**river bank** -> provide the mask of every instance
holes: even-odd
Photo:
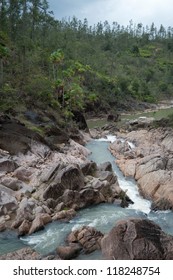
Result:
[[[120,196],[123,192],[120,188],[118,184],[116,175],[113,173],[111,165],[107,164],[98,166],[87,158],[90,152],[89,150],[69,137],[56,146],[51,144],[37,134],[27,128],[21,123],[15,119],[1,115],[1,126],[0,145],[1,145],[0,156],[0,232],[7,232],[12,229],[18,237],[32,234],[42,229],[49,223],[57,221],[69,221],[75,216],[79,210],[92,205],[96,205],[100,203],[116,203],[121,204]],[[80,140],[84,143],[90,139],[89,134],[80,132]],[[125,193],[122,200],[125,202],[126,195]],[[5,236],[4,234],[2,237],[2,243]]]
[[[130,121],[135,120],[141,118],[139,117],[153,118],[153,120],[159,120],[163,118],[167,118],[169,115],[173,114],[173,101],[168,100],[164,100],[158,104],[154,104],[149,107],[141,109],[136,109],[135,111],[129,112],[121,112],[119,113],[119,117],[116,122],[117,126],[120,127]],[[108,115],[103,116],[103,115],[99,117],[97,117],[87,118],[87,123],[89,128],[91,129],[95,128],[102,127],[108,123],[109,123],[108,119]]]
[[[172,144],[173,130],[170,128],[158,128],[156,129],[141,129],[137,131],[132,131],[126,134],[122,133],[118,134],[120,138],[123,137],[125,141],[123,143],[119,141],[114,142],[110,147],[111,152],[115,155],[117,159],[116,162],[119,167],[125,176],[132,176],[137,181],[140,191],[145,198],[151,199],[153,203],[151,208],[155,209],[164,210],[173,209],[172,185],[173,181],[173,168],[172,164],[173,160],[173,149]],[[131,141],[134,145],[133,149],[127,145],[127,141]]]
[[[53,150],[45,143],[32,138],[28,151],[24,153],[21,152],[14,156],[7,151],[1,149],[1,231],[6,232],[6,228],[15,230],[18,236],[29,236],[33,233],[43,229],[49,223],[59,221],[73,221],[79,210],[85,208],[102,203],[110,203],[119,206],[123,203],[128,207],[130,200],[126,194],[126,190],[122,191],[118,182],[117,177],[113,171],[110,163],[102,164],[95,164],[88,159],[89,151],[88,149],[71,139],[64,143],[58,146],[58,150]],[[105,258],[112,258],[103,249],[105,243],[101,241],[105,236],[103,232],[93,229],[89,224],[89,228],[85,226],[75,232],[68,238],[68,242],[59,248],[57,252],[52,255],[52,258],[74,258],[82,251],[90,253],[96,250],[101,249]],[[126,176],[125,169],[121,168],[120,162],[136,158],[131,158],[137,146],[137,140],[135,140],[136,132],[132,135],[124,134],[117,132],[115,137],[118,137],[111,146],[111,150],[118,158],[117,162],[120,167]],[[155,225],[145,223],[158,231],[162,240],[167,240],[162,246],[163,248],[162,253],[156,248],[158,259],[172,258],[172,246],[168,249],[166,245],[168,241],[172,244],[172,237],[162,233],[160,229]],[[32,257],[39,258],[43,258],[43,255],[30,253],[29,256],[24,248],[23,254],[28,258]],[[2,259],[13,259],[17,258],[18,253],[14,253],[1,256]],[[131,225],[138,224],[139,228],[143,225],[143,220],[137,221],[131,220]],[[88,134],[83,134],[83,143],[91,139]],[[139,254],[131,256],[132,260],[140,257],[140,251]],[[167,202],[162,209],[171,209]],[[85,239],[81,242],[84,236],[90,236],[87,240]],[[130,151],[127,140],[135,145],[130,145]],[[167,145],[163,148],[169,147],[170,142],[166,141]],[[159,136],[156,133],[154,140]],[[153,199],[151,195],[146,198]],[[110,229],[115,226],[113,222]],[[104,131],[103,136],[109,131]],[[145,137],[139,139],[145,141]],[[160,162],[157,167],[160,169]],[[149,237],[145,236],[144,241]],[[128,176],[133,176],[133,174],[128,174]],[[94,240],[94,236],[99,237]],[[88,252],[88,248],[93,248],[89,251]],[[157,209],[160,209],[157,203]],[[148,139],[150,142],[151,135]],[[132,216],[135,217],[134,211]],[[144,134],[148,135],[147,131]],[[165,140],[166,135],[162,140]],[[158,146],[161,145],[158,141]],[[128,161],[127,166],[130,166]],[[152,149],[148,151],[151,153]],[[169,159],[171,163],[171,156]],[[101,153],[102,149],[98,152]],[[149,245],[153,246],[153,243]]]

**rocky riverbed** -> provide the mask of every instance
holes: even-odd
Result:
[[[18,236],[29,235],[44,228],[46,224],[59,220],[68,221],[74,217],[79,209],[105,202],[126,206],[132,202],[120,188],[115,174],[110,163],[97,164],[88,160],[89,150],[82,145],[90,139],[90,135],[79,132],[76,143],[71,137],[59,131],[55,142],[51,143],[46,139],[27,128],[17,120],[1,116],[0,123],[0,231],[12,230],[16,232]],[[106,235],[91,227],[85,226],[72,232],[66,238],[66,244],[57,248],[50,256],[42,256],[29,248],[24,248],[18,251],[2,255],[0,259],[73,259],[83,251],[87,254],[101,249],[104,259],[173,259],[173,237],[163,232],[160,227],[150,221],[141,219],[129,219],[112,226],[111,232]],[[172,129],[150,129],[147,124],[145,128],[121,134],[116,127],[108,126],[104,131],[94,131],[93,135],[99,137],[114,131],[117,137],[116,141],[110,145],[110,150],[116,157],[116,161],[125,176],[129,176],[136,179],[143,196],[153,201],[153,209],[173,209],[172,184],[173,150],[171,141],[173,134]],[[129,142],[134,144],[129,146]]]
[[[112,203],[121,203],[121,198],[123,193],[118,184],[117,178],[112,169],[111,164],[107,163],[97,166],[94,162],[90,162],[87,157],[90,152],[82,145],[76,142],[69,137],[55,145],[47,141],[36,133],[31,131],[18,121],[3,115],[0,120],[0,231],[11,230],[15,230],[19,236],[30,234],[42,229],[47,224],[57,220],[67,221],[74,217],[79,209],[89,206],[105,202]],[[80,134],[80,139],[83,143],[90,138],[89,134]],[[126,195],[124,192],[123,203]]]

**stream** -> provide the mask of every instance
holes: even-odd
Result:
[[[173,217],[173,212],[169,211],[159,211],[155,212],[151,211],[151,201],[142,198],[139,194],[136,182],[130,178],[125,178],[115,163],[115,159],[108,150],[109,143],[115,140],[115,136],[109,136],[105,139],[91,140],[86,146],[91,152],[89,159],[94,161],[98,164],[108,161],[112,162],[112,167],[118,178],[119,184],[122,189],[127,191],[127,195],[133,200],[134,204],[132,204],[127,208],[122,208],[118,205],[106,203],[80,210],[75,218],[74,218],[69,222],[54,222],[47,225],[44,230],[35,233],[29,236],[26,236],[18,239],[14,233],[10,232],[4,232],[0,233],[0,255],[12,251],[19,249],[26,246],[30,246],[43,255],[54,251],[59,245],[63,245],[65,242],[65,237],[73,230],[85,225],[92,226],[104,233],[108,233],[119,220],[130,218],[147,218],[159,224],[164,231],[172,235],[173,235],[173,227],[172,223]],[[77,259],[101,259],[102,257],[100,251],[97,251],[88,255],[80,255]]]

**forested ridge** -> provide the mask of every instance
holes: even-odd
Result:
[[[145,26],[141,23],[135,24],[130,20],[128,27],[120,26],[116,21],[110,24],[106,21],[90,27],[86,18],[83,22],[74,17],[66,20],[56,20],[49,10],[48,0],[0,0],[0,110],[5,112],[25,110],[29,108],[35,108],[56,110],[63,113],[66,119],[70,118],[75,110],[87,112],[100,112],[107,113],[111,110],[123,110],[130,109],[131,101],[155,103],[160,99],[169,98],[173,95],[173,27],[165,28],[162,24],[157,28],[153,22],[150,26]]]

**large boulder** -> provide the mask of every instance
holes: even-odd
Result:
[[[89,175],[94,176],[95,173],[97,169],[97,166],[95,162],[89,161],[90,162],[86,161],[80,165],[80,168],[82,172],[84,175],[85,176]]]
[[[135,179],[138,180],[146,174],[148,174],[155,171],[161,170],[165,170],[167,162],[167,159],[163,156],[159,155],[161,154],[157,154],[153,153],[155,154],[147,155],[143,158],[139,160],[136,166],[136,170]]]
[[[14,191],[13,191],[6,187],[0,184],[0,212],[1,216],[3,214],[7,214],[8,212],[15,211],[18,207],[18,205],[17,200],[16,200]]]
[[[29,231],[29,234],[31,234],[44,228],[44,226],[52,221],[52,219],[50,215],[46,213],[39,213],[35,218],[32,223]]]
[[[50,165],[45,167],[42,172],[40,177],[40,181],[43,183],[49,182],[49,181],[53,179],[53,178],[57,173],[58,172],[63,168],[64,168],[64,165],[59,162],[56,162]]]
[[[22,224],[19,226],[18,231],[18,235],[21,236],[28,234],[29,231],[31,226],[31,222],[30,222],[27,220],[23,220]]]
[[[18,208],[16,212],[16,216],[14,222],[12,224],[12,228],[18,228],[23,222],[25,220],[29,222],[32,222],[34,218],[33,211],[34,208],[36,203],[33,199],[27,199],[25,196],[21,201]]]
[[[77,205],[78,209],[81,208],[88,206],[97,204],[101,202],[103,202],[103,200],[101,199],[99,191],[96,190],[92,188],[88,188],[81,190],[79,194],[80,194],[79,207]]]
[[[68,260],[76,258],[80,253],[81,249],[82,249],[80,245],[76,244],[74,244],[70,246],[59,246],[57,249],[57,253],[61,259],[66,260]]]
[[[0,158],[0,172],[3,171],[9,173],[14,171],[18,166],[13,160],[8,159]]]
[[[105,162],[98,165],[98,169],[101,171],[108,171],[113,172],[112,166],[111,162],[107,161],[109,162]]]
[[[65,191],[65,190],[70,189],[68,190],[78,191],[84,187],[84,176],[81,170],[75,166],[69,165],[61,170],[54,179],[52,183],[47,187],[43,194],[43,197],[45,200],[49,198],[55,199],[55,200],[61,196],[62,196]]]
[[[55,253],[49,255],[49,254],[45,256],[40,254],[31,248],[27,247],[24,247],[24,248],[17,250],[13,252],[8,253],[0,256],[0,260],[60,260],[59,256]]]
[[[5,177],[1,179],[1,181],[2,185],[3,185],[8,188],[14,191],[18,191],[22,185],[20,181],[16,178],[10,177]]]
[[[67,242],[72,245],[77,243],[78,244],[82,247],[84,253],[87,254],[88,254],[96,250],[100,250],[100,245],[102,237],[103,239],[103,235],[99,230],[98,232],[95,228],[87,226],[84,226],[81,228],[71,232],[68,236],[67,238]]]
[[[0,115],[0,149],[7,151],[12,155],[15,155],[20,153],[24,153],[24,154],[29,150],[31,149],[31,143],[33,140],[44,144],[48,144],[42,136],[41,136],[37,133],[29,129],[23,124],[17,120],[13,118],[11,118],[5,115]]]
[[[101,242],[101,246],[103,257],[106,259],[113,260],[156,260],[173,259],[173,237],[166,234],[162,231],[160,227],[153,222],[146,219],[128,219],[130,220],[119,221],[116,225],[107,235],[105,235]]]
[[[68,209],[70,210],[63,210],[55,214],[52,218],[53,221],[59,220],[68,221],[75,217],[76,213],[77,212],[73,209]]]
[[[46,139],[51,142],[51,143],[55,145],[59,144],[66,143],[68,142],[69,138],[68,134],[56,125],[57,126],[53,125],[49,127],[48,125],[45,129],[45,131]]]

